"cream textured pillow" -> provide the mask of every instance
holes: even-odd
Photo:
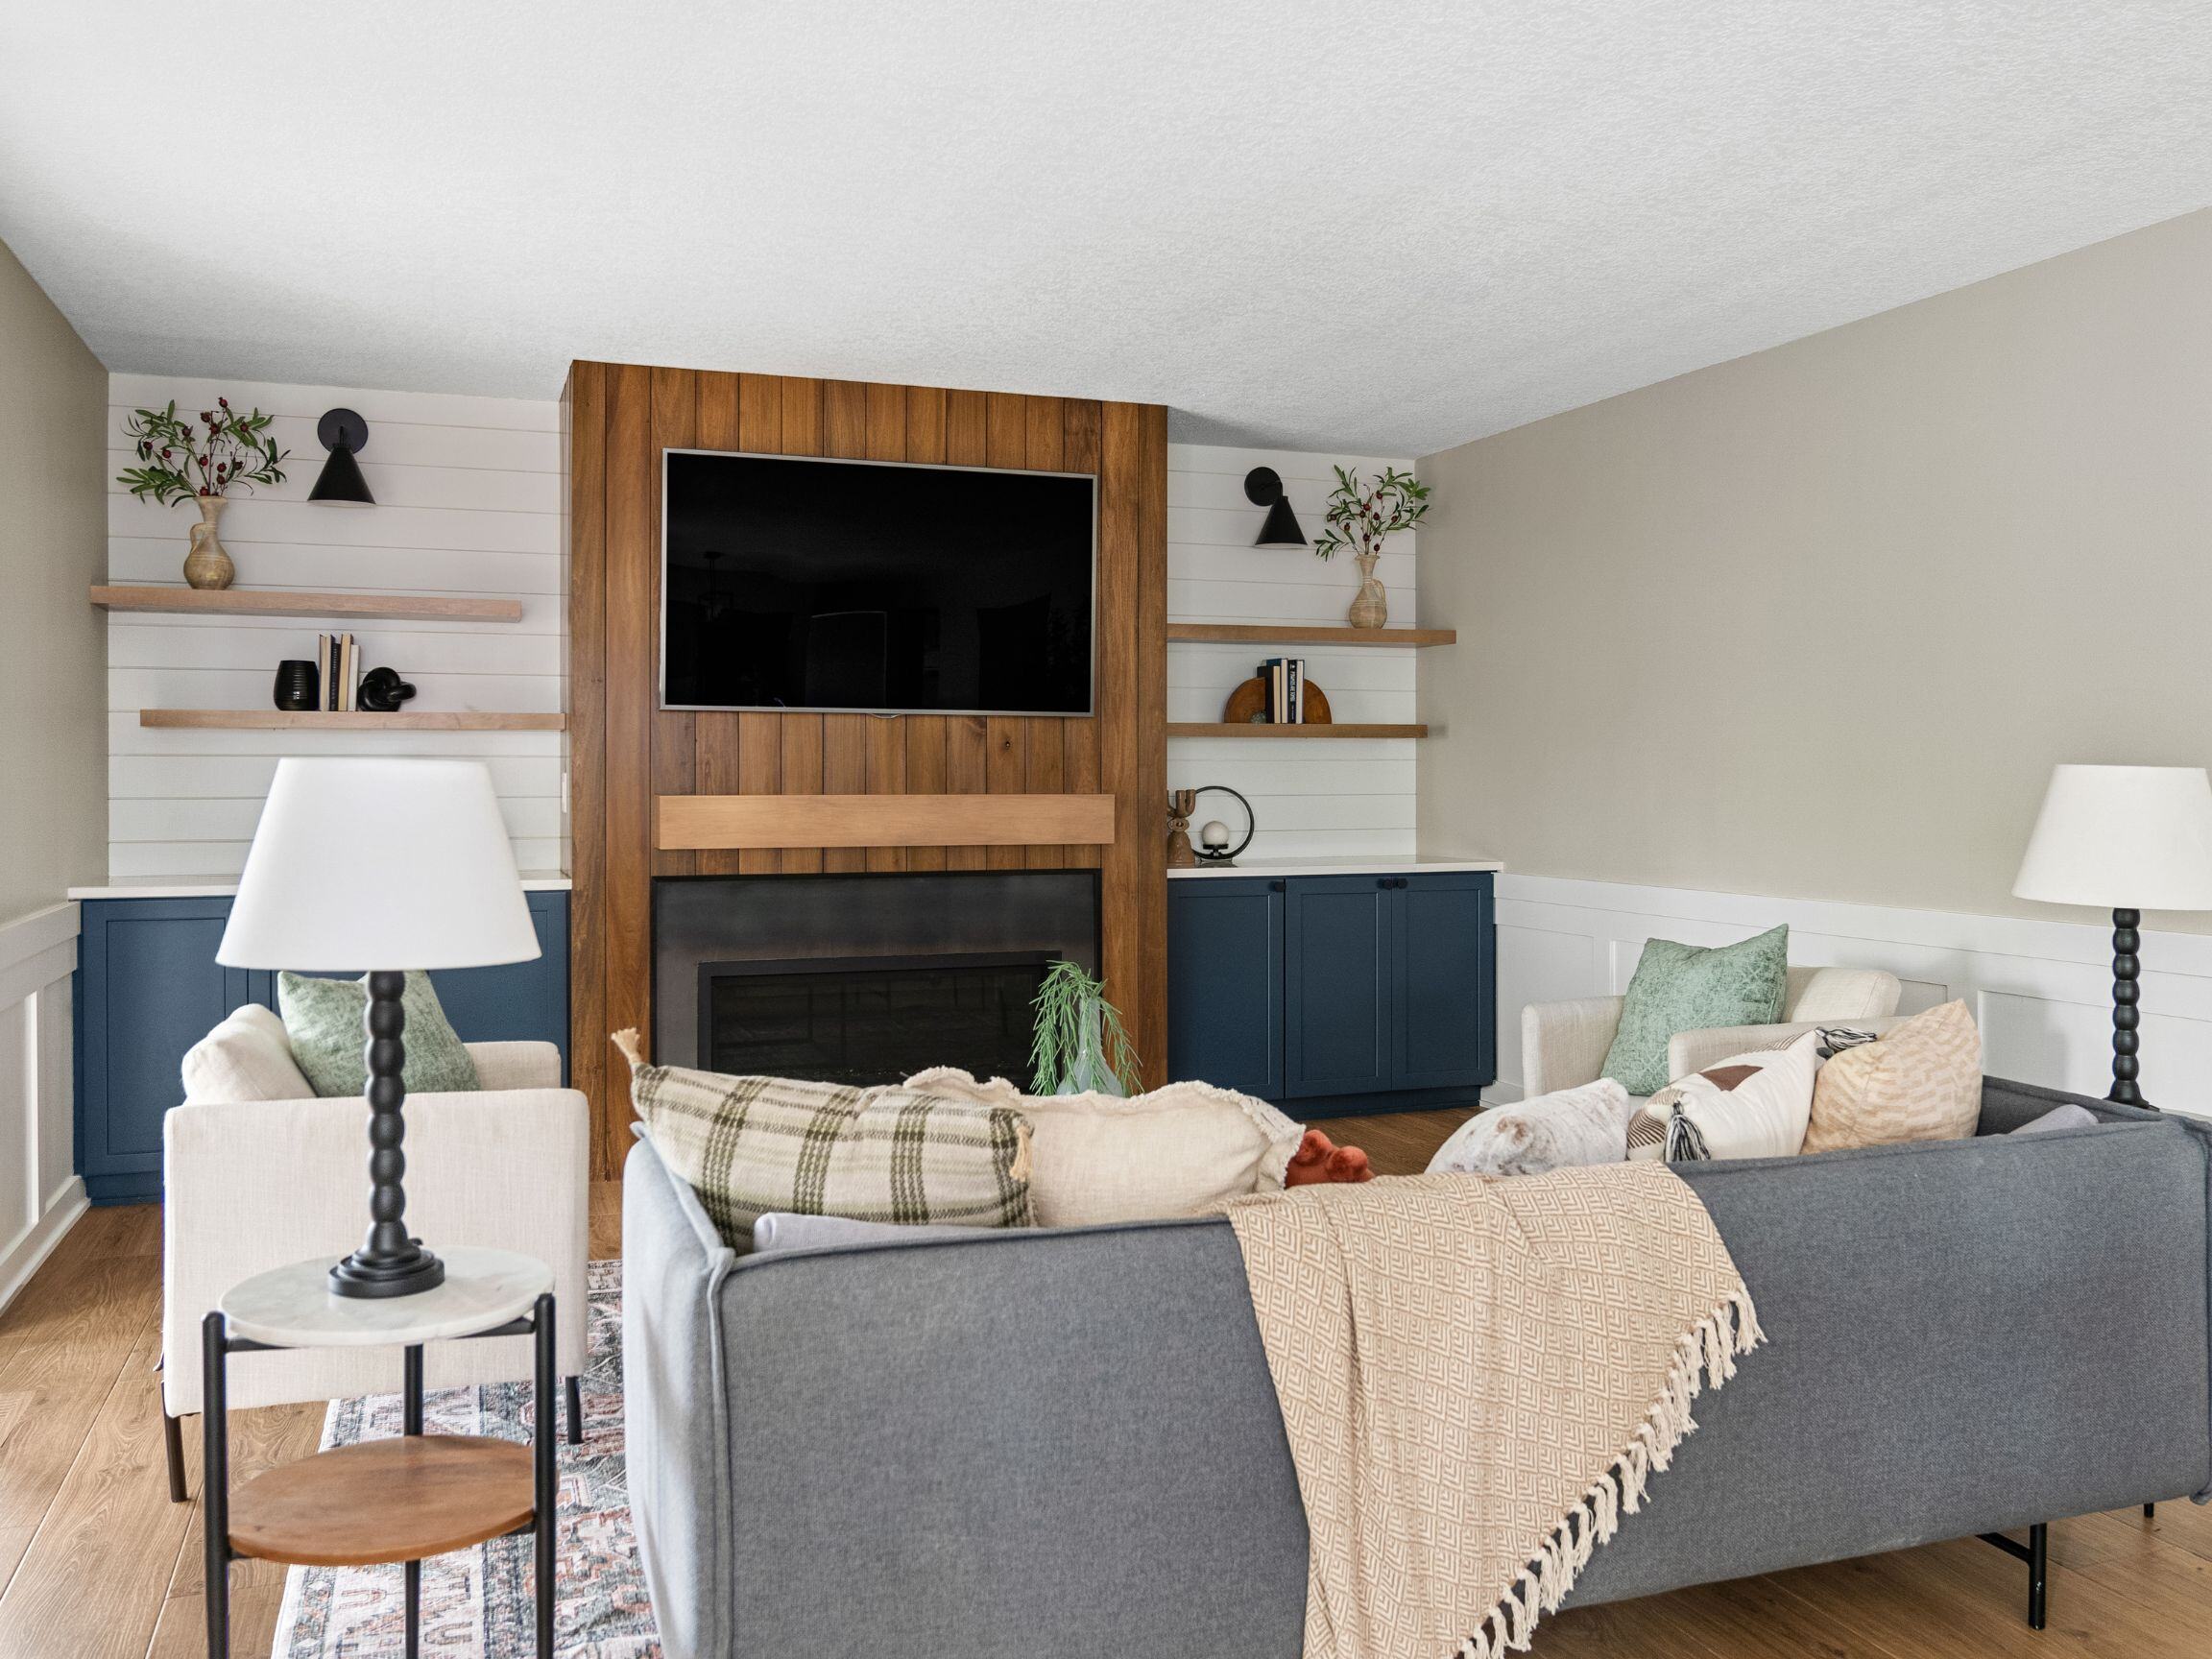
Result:
[[[194,1103],[299,1100],[314,1098],[317,1092],[294,1060],[282,1022],[275,1013],[258,1003],[244,1003],[184,1054],[180,1070],[185,1101]]]
[[[1512,1106],[1480,1112],[1454,1132],[1431,1161],[1427,1173],[1450,1172],[1495,1176],[1539,1174],[1564,1167],[1621,1163],[1626,1156],[1626,1130],[1634,1109],[1625,1089],[1615,1079],[1601,1078],[1593,1083],[1528,1099]]]
[[[1982,1075],[1979,1034],[1965,1002],[1956,999],[1907,1020],[1879,1040],[1841,1050],[1819,1070],[1803,1151],[1808,1153],[1906,1142],[1970,1138],[1980,1116]]]
[[[1671,1162],[1795,1156],[1803,1146],[1820,1064],[1823,1034],[1815,1029],[1768,1047],[1733,1055],[1653,1094],[1629,1125],[1629,1156],[1632,1160],[1663,1156]]]
[[[1088,1093],[1060,1096],[1025,1095],[1004,1078],[981,1082],[964,1070],[947,1068],[925,1071],[907,1079],[903,1088],[928,1095],[1017,1110],[1032,1126],[1030,1189],[1039,1226],[1065,1227],[1206,1214],[1224,1199],[1282,1188],[1285,1168],[1303,1138],[1303,1127],[1264,1101],[1202,1083],[1178,1083],[1127,1099]]]

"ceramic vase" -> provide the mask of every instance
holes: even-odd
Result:
[[[1354,556],[1360,577],[1360,586],[1349,610],[1348,620],[1352,627],[1361,629],[1381,629],[1387,621],[1387,602],[1384,585],[1374,573],[1380,556],[1375,553],[1361,553]]]
[[[319,708],[319,672],[316,662],[304,660],[286,660],[279,662],[273,687],[273,701],[276,709],[284,711],[305,711]]]
[[[1067,1077],[1055,1093],[1061,1095],[1090,1093],[1114,1097],[1124,1097],[1127,1092],[1103,1058],[1097,999],[1092,998],[1083,1005],[1078,1052]]]
[[[187,585],[196,589],[224,589],[231,586],[236,574],[234,565],[218,541],[218,526],[228,499],[218,496],[194,496],[203,520],[190,528],[189,550],[182,567]]]

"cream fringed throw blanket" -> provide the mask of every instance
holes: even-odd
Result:
[[[1296,1189],[1230,1202],[1311,1534],[1304,1659],[1480,1659],[1527,1645],[1538,1613],[1554,1611],[1594,1550],[1639,1507],[1649,1474],[1667,1468],[1702,1382],[1718,1386],[1761,1338],[1748,1291],[1698,1198],[1664,1163],[1634,1163],[1494,1181],[1455,1174]]]

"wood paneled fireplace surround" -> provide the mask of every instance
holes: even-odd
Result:
[[[1166,1049],[1165,840],[1166,410],[1158,405],[577,361],[564,389],[565,562],[569,611],[567,737],[571,839],[571,1066],[574,1084],[592,1100],[596,1175],[613,1177],[629,1146],[627,1083],[607,1034],[627,1025],[654,1032],[652,911],[656,877],[1096,869],[1100,956],[1109,994],[1122,1010],[1148,1076],[1162,1075]],[[661,709],[658,689],[661,454],[668,446],[1089,472],[1098,479],[1095,715],[1087,718],[692,712]]]

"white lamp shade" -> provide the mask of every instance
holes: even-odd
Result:
[[[280,760],[252,845],[216,960],[226,966],[307,971],[414,971],[485,966],[534,959],[541,953],[489,773],[479,761],[400,758],[286,758]]]
[[[2056,766],[2013,889],[2014,896],[2035,901],[2119,909],[2212,910],[2212,781],[2203,768],[2063,764]]]

